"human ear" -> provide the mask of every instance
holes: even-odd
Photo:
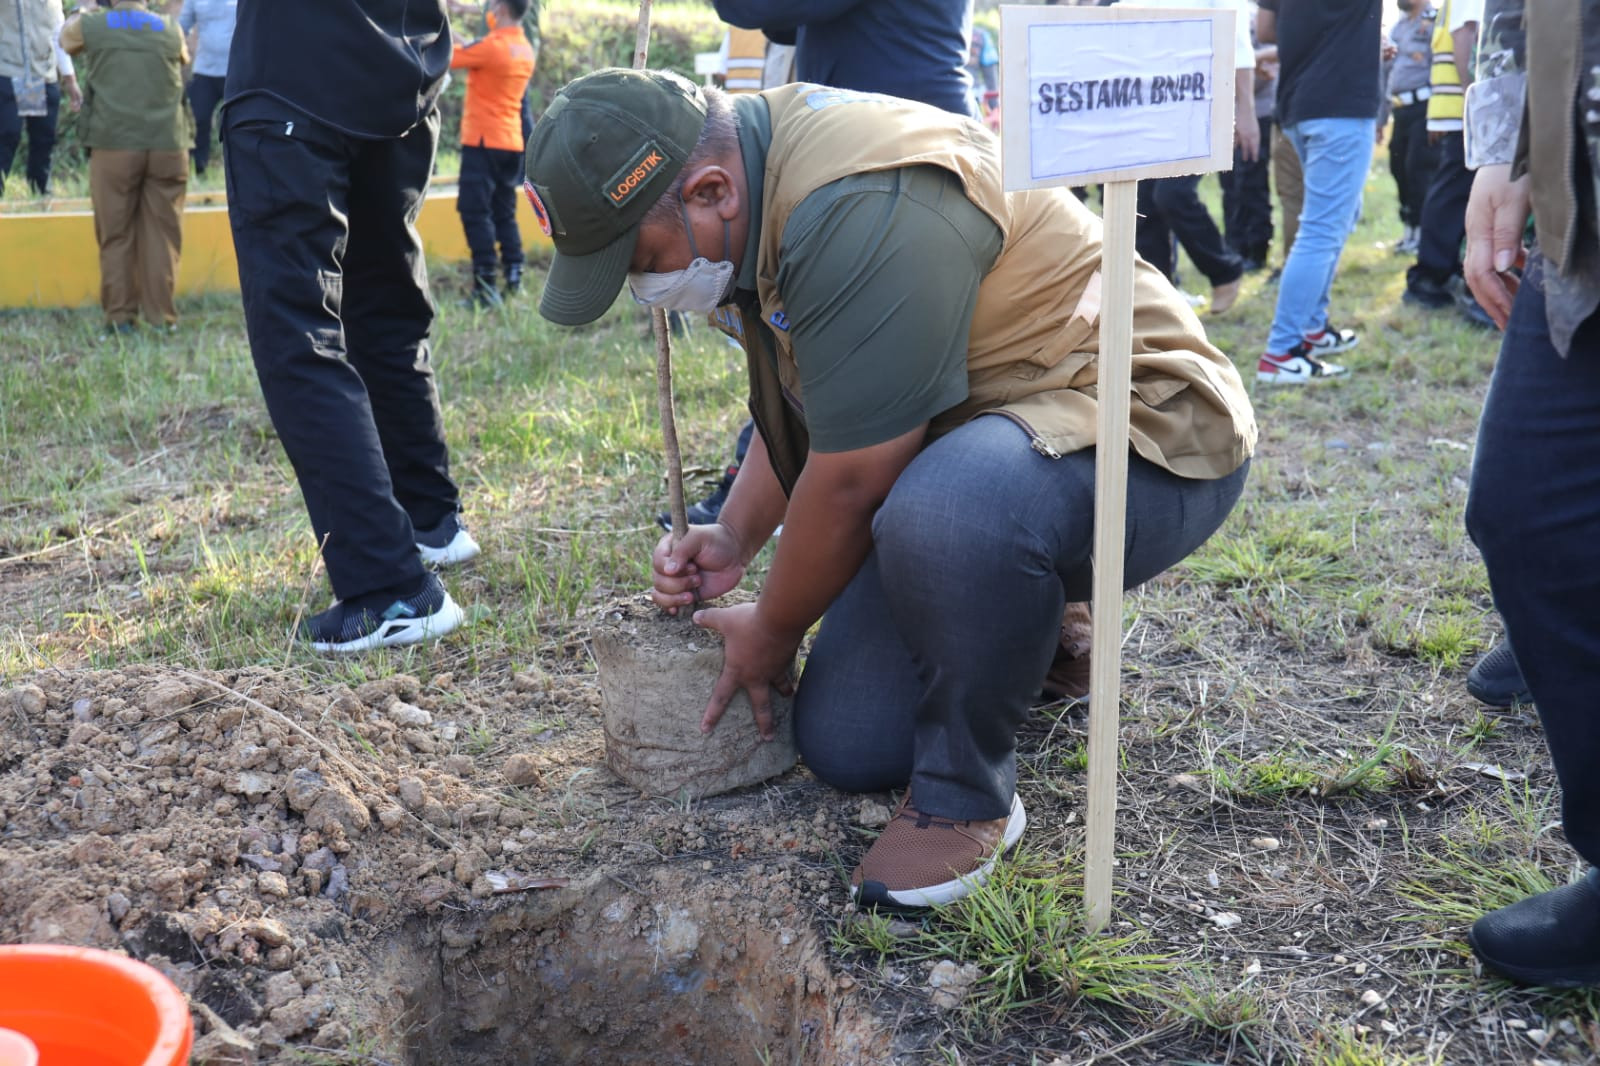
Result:
[[[730,174],[725,168],[715,164],[702,167],[687,176],[682,187],[684,200],[697,206],[710,207],[724,220],[730,220],[737,216],[741,207],[738,189]]]

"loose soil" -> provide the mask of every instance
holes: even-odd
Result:
[[[446,674],[424,685],[408,675],[323,691],[267,669],[207,674],[139,666],[117,671],[42,673],[0,693],[0,939],[124,949],[164,971],[195,1003],[202,1062],[247,1040],[269,1060],[282,1048],[366,1049],[378,1061],[451,1064],[636,1061],[642,1047],[658,1062],[746,1062],[760,1052],[796,1062],[885,1062],[886,1046],[861,1008],[849,1006],[822,957],[815,929],[838,883],[829,856],[855,837],[848,812],[802,773],[686,811],[647,800],[603,770],[595,677],[516,677],[500,690],[462,692]],[[528,749],[505,751],[488,737],[556,707],[574,724],[542,733]]]

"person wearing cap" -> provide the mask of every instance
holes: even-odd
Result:
[[[754,604],[695,610],[694,621],[723,634],[726,664],[701,721],[712,730],[736,691],[748,692],[761,731],[771,734],[770,688],[783,685],[807,629],[822,620],[796,691],[794,721],[801,754],[819,779],[848,792],[908,789],[892,820],[852,874],[851,892],[866,904],[937,905],[965,896],[1021,834],[1027,818],[1016,792],[1015,734],[1053,656],[1065,600],[1088,598],[1093,517],[1100,222],[1065,189],[1004,192],[996,138],[978,121],[907,100],[801,84],[730,98],[669,73],[601,70],[566,85],[532,132],[526,185],[556,249],[540,312],[569,326],[600,318],[626,283],[637,301],[654,307],[736,313],[746,350],[757,435],[718,521],[660,541],[653,554],[653,600],[673,612],[728,593],[781,521],[785,526],[766,583]],[[1240,494],[1257,434],[1249,402],[1232,363],[1206,341],[1198,319],[1160,273],[1140,262],[1135,286],[1127,579],[1137,585],[1182,559],[1219,527]]]
[[[449,456],[431,360],[430,336],[435,313],[416,221],[433,167],[440,120],[437,99],[448,71],[453,46],[443,0],[239,0],[223,105],[225,174],[247,335],[267,410],[295,471],[336,601],[304,622],[301,635],[315,651],[351,652],[436,639],[459,627],[466,617],[432,568],[466,562],[480,549],[459,519],[460,493],[449,472]]]

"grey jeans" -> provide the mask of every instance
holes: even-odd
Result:
[[[879,791],[912,784],[918,810],[948,818],[989,820],[1006,816],[1015,787],[1015,737],[1051,663],[1065,602],[1090,598],[1095,470],[1093,449],[1050,460],[1032,450],[1027,433],[1004,417],[984,415],[929,445],[903,472],[873,521],[874,549],[858,574],[825,615],[798,687],[795,720],[801,757],[820,779],[846,792]],[[1125,583],[1128,588],[1147,581],[1190,554],[1220,526],[1241,494],[1249,464],[1216,481],[1184,479],[1132,454],[1128,482]]]

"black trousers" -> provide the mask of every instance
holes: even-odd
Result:
[[[429,338],[434,316],[421,244],[414,225],[432,168],[438,136],[438,112],[398,139],[366,140],[345,136],[275,102],[248,100],[223,112],[226,181],[248,336],[265,403],[298,479],[335,594],[342,599],[375,592],[415,588],[423,574],[413,529],[431,527],[459,509],[459,491],[449,475],[442,420],[431,364]]]
[[[1428,141],[1426,126],[1427,101],[1423,100],[1394,109],[1389,156],[1391,174],[1395,182],[1399,201],[1399,216],[1404,225],[1421,227],[1424,205],[1429,184],[1434,172],[1435,153]]]
[[[1461,247],[1465,237],[1465,213],[1475,175],[1465,167],[1463,134],[1459,131],[1444,133],[1436,143],[1436,164],[1427,190],[1422,213],[1420,242],[1417,261],[1407,272],[1408,285],[1437,287],[1445,284],[1461,271]]]
[[[58,121],[60,98],[60,85],[52,83],[46,85],[47,114],[43,116],[19,116],[11,78],[0,77],[0,182],[9,173],[26,127],[29,144],[26,165],[26,176],[35,194],[42,196],[47,194]]]
[[[1481,417],[1466,513],[1466,527],[1483,555],[1494,599],[1537,709],[1562,791],[1564,832],[1571,845],[1590,863],[1600,866],[1600,715],[1596,715],[1596,691],[1600,676],[1600,470],[1593,459],[1600,448],[1600,314],[1593,314],[1577,329],[1565,358],[1553,347],[1546,315],[1545,275],[1551,266],[1536,256],[1516,296]]]
[[[203,173],[207,167],[212,146],[212,123],[213,115],[224,94],[225,77],[194,74],[188,88],[189,101],[195,122],[195,141],[191,156],[196,172]]]
[[[1195,265],[1213,286],[1235,281],[1244,273],[1240,257],[1228,248],[1209,213],[1199,199],[1198,188],[1200,174],[1139,182],[1137,195],[1139,216],[1136,233],[1136,249],[1141,257],[1172,279],[1176,268],[1176,254],[1172,241],[1180,242]]]
[[[1274,233],[1270,187],[1271,154],[1270,149],[1274,119],[1270,116],[1258,118],[1261,147],[1255,160],[1245,161],[1236,146],[1231,171],[1218,174],[1222,188],[1226,243],[1231,250],[1242,257],[1264,264],[1267,259]]]
[[[521,266],[524,261],[524,252],[516,215],[516,197],[523,181],[523,154],[519,152],[462,145],[457,206],[470,250],[474,275],[493,277],[497,266],[496,243],[499,247],[498,261],[508,268]]]

